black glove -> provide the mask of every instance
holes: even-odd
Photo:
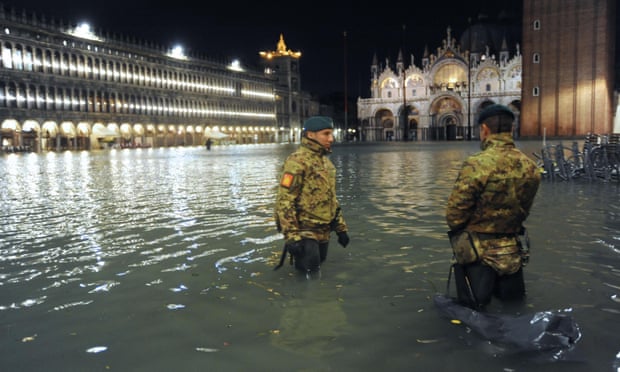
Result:
[[[288,252],[289,253],[294,256],[297,256],[303,253],[303,249],[304,245],[302,240],[298,240],[300,241],[296,241],[286,242],[285,247]]]
[[[342,231],[337,233],[338,237],[338,242],[343,248],[347,246],[350,240],[348,235],[346,231]]]

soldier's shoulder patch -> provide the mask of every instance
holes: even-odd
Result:
[[[280,182],[281,187],[290,188],[293,183],[294,179],[294,175],[292,173],[285,172],[282,176]]]

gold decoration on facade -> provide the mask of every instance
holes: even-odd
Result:
[[[283,37],[283,34],[280,34],[280,38],[278,42],[276,51],[261,51],[259,54],[264,58],[270,59],[275,57],[288,56],[292,57],[297,59],[301,57],[301,52],[299,51],[296,52],[289,49],[288,50]]]

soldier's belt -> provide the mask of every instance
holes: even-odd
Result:
[[[306,223],[302,223],[304,224],[300,224],[299,229],[302,230],[307,230],[311,231],[329,229],[331,225],[327,224],[318,224]]]
[[[476,233],[478,237],[479,240],[484,241],[489,240],[493,240],[507,238],[511,238],[516,237],[516,233]]]
[[[452,231],[448,232],[455,259],[459,264],[467,264],[475,262],[488,256],[500,256],[514,253],[518,251],[518,242],[516,234],[512,233],[479,233],[463,230],[458,231]]]

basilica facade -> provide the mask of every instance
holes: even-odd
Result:
[[[375,54],[371,65],[370,98],[358,98],[358,128],[362,141],[450,140],[470,139],[478,137],[476,121],[479,112],[488,105],[497,103],[507,105],[517,116],[514,136],[519,136],[520,126],[522,58],[517,35],[511,37],[509,30],[493,29],[496,25],[482,22],[470,26],[457,42],[449,26],[441,45],[432,54],[426,48],[420,66],[416,65],[412,55],[407,62],[401,51],[392,65],[387,57],[385,63],[381,63]]]

